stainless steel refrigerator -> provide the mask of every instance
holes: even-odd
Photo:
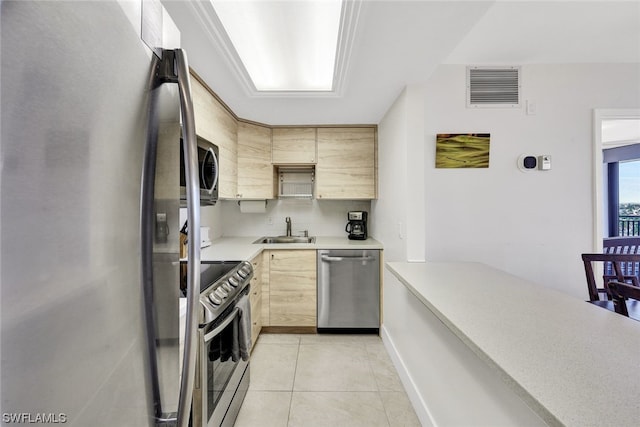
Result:
[[[28,423],[79,426],[187,425],[195,366],[195,308],[199,286],[199,213],[196,146],[186,55],[178,48],[180,34],[157,0],[120,1],[1,1],[1,82],[0,267],[1,289],[0,394],[2,424]],[[189,226],[191,243],[184,352],[179,354],[179,185],[181,133],[185,143]]]

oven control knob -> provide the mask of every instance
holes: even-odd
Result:
[[[212,303],[217,306],[218,304],[219,306],[222,302],[222,299],[221,299],[214,293],[210,293],[208,297],[211,302]]]
[[[220,287],[218,287],[214,292],[216,295],[224,299],[228,297],[228,292]]]
[[[243,267],[237,271],[237,273],[240,277],[244,279],[244,278],[248,277],[249,274],[246,270],[245,272],[245,267]]]
[[[228,279],[229,284],[235,288],[236,287],[240,284],[240,281],[234,276]]]
[[[229,283],[225,281],[221,286],[222,289],[228,292],[230,292],[234,289],[233,288]]]

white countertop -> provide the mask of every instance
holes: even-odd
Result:
[[[214,240],[211,246],[201,249],[201,261],[207,261],[250,260],[264,249],[310,249],[314,250],[321,249],[383,249],[382,244],[371,237],[364,241],[354,240],[349,240],[346,236],[317,236],[315,243],[267,244],[257,244],[253,243],[262,236],[236,237],[225,237]]]
[[[419,263],[395,263],[387,263],[387,268],[430,310],[480,358],[484,361],[542,418],[551,425],[580,426],[640,426],[640,323],[573,297],[535,284],[482,264],[433,262]]]

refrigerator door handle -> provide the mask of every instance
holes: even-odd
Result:
[[[187,292],[187,302],[185,328],[185,336],[182,371],[178,404],[177,425],[181,427],[187,427],[189,422],[195,375],[197,344],[197,308],[199,303],[200,283],[200,197],[198,171],[198,162],[197,143],[195,129],[195,121],[187,57],[185,52],[181,49],[175,49],[175,68],[179,90],[183,136],[187,200],[187,216],[191,235],[188,241]]]
[[[186,53],[182,49],[162,50],[162,59],[156,59],[154,77],[151,82],[151,107],[148,139],[143,169],[141,207],[142,275],[150,370],[150,379],[153,395],[154,415],[158,426],[168,425],[180,427],[187,427],[189,423],[196,368],[197,336],[197,309],[199,304],[200,282],[200,196],[198,169],[198,158],[194,114]],[[155,343],[156,339],[153,306],[153,228],[154,196],[158,127],[157,108],[153,105],[158,96],[154,90],[165,83],[177,83],[182,126],[187,198],[187,222],[189,226],[187,277],[187,299],[183,359],[178,400],[178,412],[164,413],[160,393],[160,382]]]

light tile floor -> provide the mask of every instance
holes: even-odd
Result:
[[[372,335],[313,335],[261,334],[251,356],[251,376],[250,387],[234,427],[326,427],[420,426],[419,421],[403,388],[396,371],[379,337]]]

